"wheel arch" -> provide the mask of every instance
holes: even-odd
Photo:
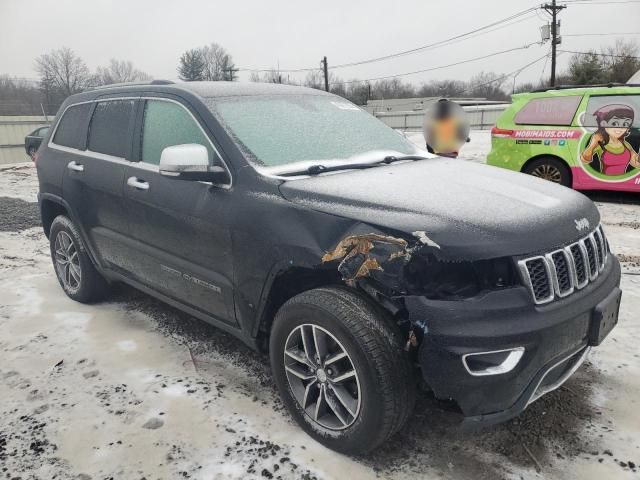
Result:
[[[549,158],[554,159],[561,162],[567,169],[569,176],[570,184],[573,185],[573,173],[569,164],[565,159],[560,156],[554,154],[544,153],[543,154],[539,154],[532,157],[527,160],[522,166],[520,170],[522,173],[526,173],[525,171],[528,166],[533,162],[540,159],[545,158]]]
[[[95,267],[104,274],[102,267],[98,261],[93,247],[88,240],[88,237],[80,221],[79,223],[70,205],[63,199],[50,193],[40,194],[39,202],[43,229],[46,237],[49,238],[51,226],[55,218],[60,215],[65,215],[73,222],[80,235],[86,249],[89,257]]]
[[[266,288],[263,296],[262,305],[254,333],[257,345],[264,352],[268,351],[269,338],[271,329],[276,313],[285,302],[297,295],[306,291],[325,286],[345,286],[337,271],[333,269],[292,266],[286,269],[279,270],[273,276],[271,283]]]
[[[43,229],[46,237],[49,238],[51,226],[55,218],[60,215],[65,215],[69,217],[71,216],[67,208],[63,203],[47,197],[40,200],[40,205],[41,217]]]

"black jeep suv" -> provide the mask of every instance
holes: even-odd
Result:
[[[69,297],[85,303],[104,297],[110,282],[123,281],[239,337],[254,348],[269,353],[275,382],[291,415],[313,438],[341,452],[363,452],[376,447],[401,428],[413,409],[418,366],[424,380],[438,398],[454,400],[470,424],[485,424],[506,420],[523,411],[534,400],[563,383],[616,323],[620,300],[620,264],[610,252],[595,204],[577,192],[528,176],[478,164],[429,155],[355,105],[319,90],[279,85],[195,82],[179,84],[155,82],[98,89],[72,96],[62,106],[37,160],[42,218],[58,280]]]

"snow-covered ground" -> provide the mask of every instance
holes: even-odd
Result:
[[[487,155],[491,148],[491,137],[490,130],[472,130],[469,136],[471,141],[462,146],[459,153],[460,157],[475,162],[484,163]],[[414,143],[422,148],[425,148],[425,142],[423,134],[419,132],[409,132],[404,135]]]
[[[369,456],[352,458],[332,452],[310,439],[287,417],[271,381],[267,359],[251,351],[230,336],[127,287],[117,288],[111,301],[84,306],[68,299],[59,287],[50,262],[47,242],[37,222],[35,169],[30,165],[0,169],[0,478],[43,479],[149,479],[306,478],[367,479],[371,478],[562,479],[639,478],[635,465],[640,464],[640,314],[640,238],[638,204],[598,203],[612,247],[624,259],[623,300],[619,325],[601,347],[593,350],[589,360],[564,387],[538,400],[519,418],[483,432],[466,432],[456,429],[457,416],[426,396],[422,396],[406,428],[383,447]],[[488,150],[488,132],[473,132],[462,153],[480,162]]]

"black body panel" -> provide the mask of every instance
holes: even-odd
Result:
[[[442,265],[488,259],[528,256],[548,252],[582,238],[600,223],[600,215],[592,202],[579,193],[530,176],[458,160],[436,158],[288,180],[260,174],[253,168],[235,141],[207,108],[203,99],[239,95],[286,94],[329,95],[321,91],[277,85],[247,85],[193,82],[179,85],[144,85],[101,89],[69,97],[59,112],[72,104],[121,97],[159,97],[176,101],[187,107],[219,153],[233,181],[228,186],[169,178],[148,164],[140,163],[141,100],[134,112],[126,159],[107,158],[44,143],[38,165],[41,203],[53,201],[63,205],[80,230],[99,269],[107,278],[125,281],[235,335],[256,349],[264,346],[275,310],[290,294],[325,284],[345,283],[334,262],[322,261],[345,238],[372,234],[406,244],[406,251],[396,252],[408,259],[422,240]],[[369,283],[345,282],[371,298],[406,328],[423,329],[418,353],[426,379],[438,396],[455,399],[469,417],[500,420],[522,411],[550,363],[587,345],[593,309],[618,288],[620,272],[617,260],[611,255],[608,263],[596,281],[569,297],[536,307],[529,291],[520,285],[487,292],[462,300],[433,300],[394,289],[401,282],[382,284],[377,279],[393,277],[391,269]],[[520,364],[508,374],[474,378],[465,371],[460,357],[465,353],[514,347],[526,348]],[[132,177],[148,184],[148,189],[137,189],[127,183]],[[67,169],[71,161],[84,165],[84,172]]]
[[[444,254],[452,258],[476,259],[526,254],[552,249],[575,240],[582,235],[576,228],[575,221],[585,217],[593,228],[599,223],[599,213],[591,201],[582,194],[549,182],[505,170],[456,159],[437,158],[288,182],[280,187],[285,197],[307,207],[369,222],[409,234],[416,231],[423,231],[442,248]]]
[[[409,297],[406,303],[412,319],[426,325],[428,329],[420,349],[419,357],[425,379],[438,397],[455,399],[467,417],[474,417],[473,422],[494,420],[502,421],[523,411],[537,382],[549,367],[564,357],[588,345],[594,307],[616,290],[620,281],[620,265],[616,258],[611,257],[606,268],[595,282],[567,298],[541,306],[531,304],[530,295],[523,287],[491,293],[475,300],[455,303],[432,301],[419,297]],[[512,371],[501,375],[473,377],[466,371],[461,359],[463,354],[481,351],[492,351],[521,346],[526,349],[522,359]]]

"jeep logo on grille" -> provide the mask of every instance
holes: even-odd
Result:
[[[589,225],[589,221],[585,218],[580,218],[582,219],[576,219],[574,220],[576,227],[577,231],[581,231],[589,229],[590,223]]]

